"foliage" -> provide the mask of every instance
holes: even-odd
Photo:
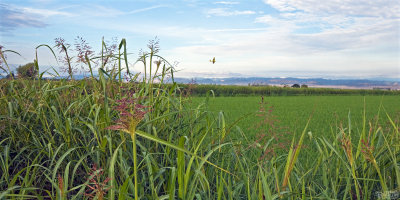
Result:
[[[300,85],[298,84],[294,84],[290,87],[295,88],[300,88]]]
[[[60,55],[57,60],[62,63],[61,70],[68,73],[69,79],[73,79],[74,74],[78,72],[79,65],[82,72],[89,72],[93,78],[93,69],[100,68],[108,72],[115,71],[116,63],[121,61],[121,53],[117,54],[116,51],[121,49],[123,43],[121,42],[118,49],[117,38],[113,38],[111,42],[102,40],[102,50],[96,56],[96,53],[89,44],[83,37],[77,36],[74,41],[74,45],[73,46],[65,41],[65,39],[60,37],[55,39],[55,46],[58,50]]]
[[[227,96],[268,96],[310,96],[333,95],[396,95],[400,95],[400,91],[369,90],[363,89],[348,89],[314,88],[308,88],[304,87],[300,88],[283,87],[273,86],[259,86],[255,87],[251,86],[225,85],[216,85],[184,84],[178,85],[186,91],[190,87],[191,94],[194,96],[206,96],[211,90],[214,96]]]
[[[363,124],[354,127],[350,117],[345,125],[332,126],[331,133],[334,137],[327,137],[326,133],[308,134],[313,121],[303,123],[301,129],[295,131],[286,148],[259,159],[271,146],[271,138],[266,137],[256,142],[236,124],[244,117],[232,122],[226,119],[224,112],[214,113],[210,111],[210,97],[195,106],[189,103],[191,99],[183,97],[183,89],[174,83],[164,84],[170,78],[173,83],[173,67],[158,54],[158,43],[151,41],[149,52],[142,52],[138,61],[144,64],[146,76],[130,73],[122,67],[121,61],[126,62],[126,41],[122,40],[116,54],[108,61],[118,66],[116,71],[99,68],[99,77],[82,80],[43,80],[40,75],[37,80],[0,80],[0,199],[234,199],[368,199],[377,198],[376,194],[397,191],[400,181],[398,164],[400,160],[398,115],[386,112],[381,105],[376,119],[370,121],[362,114]],[[88,68],[97,60],[105,61],[105,52],[99,58],[89,58],[85,56]],[[269,129],[274,123],[261,124],[263,130],[280,131],[277,129]],[[118,76],[123,69],[127,71],[125,84]],[[358,127],[360,140],[352,138]],[[309,119],[309,115],[293,117]],[[381,124],[383,118],[391,123]],[[260,117],[272,117],[267,114]]]
[[[27,64],[20,66],[17,68],[18,78],[30,79],[34,79],[37,76],[38,72],[35,67],[34,63],[27,63]]]

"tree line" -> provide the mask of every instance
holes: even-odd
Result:
[[[213,95],[216,96],[250,96],[254,95],[271,96],[293,96],[300,95],[298,96],[319,95],[400,95],[400,91],[386,91],[382,90],[362,89],[346,89],[324,88],[297,87],[289,87],[267,86],[256,86],[258,87],[250,86],[226,85],[209,85],[187,84],[180,84],[181,91],[186,95],[199,96]]]

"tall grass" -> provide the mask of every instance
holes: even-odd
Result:
[[[122,40],[117,54],[102,53],[100,57],[85,55],[86,64],[91,72],[96,61],[101,60],[101,65],[98,69],[99,76],[84,80],[61,79],[57,81],[43,80],[40,75],[37,80],[0,80],[0,199],[375,199],[381,194],[399,192],[400,182],[399,170],[400,146],[399,121],[394,120],[399,116],[389,116],[382,107],[379,116],[390,121],[389,126],[379,124],[379,120],[363,123],[360,140],[351,140],[355,133],[350,118],[346,126],[332,127],[333,140],[323,136],[306,137],[309,130],[306,123],[303,131],[292,138],[289,151],[281,150],[269,157],[260,157],[267,149],[273,147],[273,139],[266,131],[266,140],[254,142],[234,123],[228,125],[222,111],[217,116],[207,110],[208,99],[196,108],[189,106],[182,90],[177,84],[164,84],[167,79],[173,79],[174,68],[159,55],[157,40],[149,43],[149,52],[144,52],[137,61],[144,64],[146,75],[140,76],[128,68],[126,41]],[[309,157],[305,142],[318,151],[317,156]],[[103,66],[106,59],[115,64],[115,68],[108,69]],[[121,77],[124,72],[130,82],[123,82]],[[103,41],[103,52],[107,48]]]

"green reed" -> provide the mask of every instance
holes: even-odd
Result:
[[[304,124],[301,132],[291,138],[288,150],[276,150],[275,137],[267,128],[264,136],[258,139],[250,137],[247,130],[243,130],[237,125],[247,115],[230,124],[223,111],[216,115],[209,110],[209,97],[194,108],[189,102],[191,97],[185,97],[184,87],[166,82],[173,82],[174,67],[160,55],[157,40],[149,43],[149,52],[143,52],[135,63],[143,63],[146,74],[133,73],[136,66],[128,65],[126,42],[123,38],[112,55],[106,52],[111,47],[103,42],[101,56],[84,55],[85,64],[91,75],[89,79],[77,80],[61,78],[57,80],[43,79],[43,73],[35,80],[0,80],[0,199],[301,199],[376,199],[379,192],[387,193],[399,191],[400,183],[399,171],[400,153],[399,116],[387,114],[382,105],[376,121],[365,120],[358,134],[350,119],[346,125],[331,128],[331,137],[309,135],[310,127]],[[345,140],[346,135],[361,134],[360,140]],[[318,153],[308,151],[303,144],[311,145]],[[381,124],[382,118],[391,123]],[[36,56],[36,67],[41,68]],[[128,81],[122,82],[124,73]],[[98,78],[93,74],[98,69]],[[266,154],[274,149],[274,154]]]

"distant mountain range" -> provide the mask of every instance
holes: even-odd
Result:
[[[400,80],[395,81],[391,80],[386,81],[380,80],[356,79],[335,79],[313,78],[294,78],[290,77],[284,78],[273,78],[251,77],[231,77],[229,78],[175,78],[175,81],[179,83],[187,83],[206,84],[229,85],[266,85],[283,86],[285,85],[290,86],[294,84],[298,84],[300,85],[304,84],[310,87],[318,87],[341,88],[362,88],[364,89],[381,88],[400,89]]]
[[[175,77],[175,81],[179,83],[189,83],[206,84],[229,85],[257,85],[290,86],[294,84],[298,84],[300,85],[304,84],[310,87],[340,88],[357,89],[363,89],[382,88],[396,90],[400,90],[400,79],[390,78],[378,78],[358,79],[354,78],[342,79],[314,78],[304,78],[284,77],[286,78],[274,77],[270,78],[266,77],[237,77],[241,75],[236,74],[236,77],[218,78],[207,78],[201,77],[193,78]],[[10,64],[11,71],[15,71],[18,65]],[[80,79],[87,77],[82,75],[75,75],[74,79]],[[49,65],[41,67],[41,72],[43,70],[50,69]],[[6,73],[0,73],[0,78],[5,77]],[[45,77],[50,78],[47,74]],[[51,72],[54,70],[48,70]]]
[[[217,78],[189,78],[175,77],[174,80],[179,83],[189,84],[187,83],[204,84],[229,85],[251,85],[260,86],[264,85],[279,86],[292,86],[293,84],[306,85],[309,87],[334,88],[349,89],[371,89],[376,88],[396,90],[400,90],[400,80],[380,80],[358,79],[335,79],[313,78],[295,78],[291,77],[283,78],[274,78],[252,77],[239,77]],[[79,80],[88,77],[82,75],[75,75],[74,78]],[[5,74],[0,74],[0,79],[5,77]],[[57,78],[68,78],[63,76]]]

